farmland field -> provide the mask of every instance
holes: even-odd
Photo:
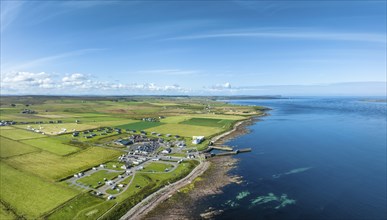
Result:
[[[122,152],[114,150],[97,147],[92,147],[87,149],[71,155],[67,156],[59,156],[51,153],[45,152],[33,153],[16,157],[10,158],[4,161],[7,163],[18,169],[27,171],[35,174],[43,178],[53,180],[57,180],[81,171],[104,162],[110,160],[119,156]]]
[[[232,124],[233,120],[221,119],[202,118],[191,118],[191,119],[180,122],[181,124],[196,125],[200,126],[219,127],[228,127]]]
[[[196,115],[192,114],[186,114],[184,115],[174,116],[170,116],[160,120],[161,122],[166,123],[179,123],[188,120],[192,118],[207,118],[212,119],[231,120],[242,120],[246,118],[244,116],[232,115],[228,115],[210,114],[200,114]]]
[[[124,125],[129,123],[133,123],[137,122],[137,120],[127,119],[121,119],[117,120],[109,121],[104,121],[88,122],[84,122],[87,123],[89,125],[94,125],[98,127],[108,127]]]
[[[151,128],[162,125],[162,123],[158,122],[151,122],[145,121],[141,121],[139,122],[131,123],[118,126],[117,127],[117,128],[126,129],[143,130]]]
[[[21,141],[23,143],[33,146],[42,150],[50,152],[59,155],[65,155],[76,152],[80,150],[80,148],[79,148],[62,143],[66,141],[59,138],[53,137],[45,137],[47,138],[42,138],[32,139]]]
[[[76,191],[66,188],[54,183],[46,182],[34,176],[17,170],[3,163],[0,163],[1,173],[1,182],[6,184],[1,184],[0,198],[12,206],[15,212],[19,215],[24,215],[29,219],[36,218],[46,212],[65,202],[78,194]]]
[[[183,124],[166,124],[155,127],[154,127],[145,131],[151,132],[155,132],[163,134],[177,134],[181,136],[187,137],[198,136],[203,136],[207,137],[213,135],[222,131],[222,129],[221,128],[213,127],[208,127],[191,125]]]
[[[0,157],[3,158],[9,157],[13,156],[18,155],[39,151],[39,149],[33,147],[10,139],[5,138],[0,136]]]
[[[6,130],[15,129],[13,127],[7,126],[2,126],[1,125],[0,130]],[[1,133],[0,132],[0,134],[1,134]]]
[[[3,129],[5,130],[1,130],[0,135],[7,138],[15,140],[19,140],[28,139],[45,137],[45,135],[38,133],[30,131],[28,131],[20,129]]]

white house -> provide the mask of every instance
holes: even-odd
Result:
[[[171,151],[171,148],[167,148],[162,151],[160,152],[163,154],[167,154],[171,153],[172,149]]]
[[[192,137],[193,141],[192,139],[192,144],[199,144],[204,140],[204,136],[194,136]]]

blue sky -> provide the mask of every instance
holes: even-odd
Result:
[[[385,95],[386,69],[386,1],[227,1],[63,1],[7,1],[1,0],[1,94],[116,94],[120,95],[147,94],[231,95],[235,94],[266,95],[271,94],[294,95]]]

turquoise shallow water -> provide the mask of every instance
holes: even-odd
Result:
[[[249,127],[252,132],[229,142],[228,144],[242,148],[251,146],[254,150],[250,153],[236,155],[240,160],[238,167],[232,173],[244,177],[245,182],[241,185],[233,184],[225,187],[222,194],[206,198],[198,202],[194,212],[196,217],[209,206],[224,210],[223,214],[216,217],[218,219],[378,219],[387,219],[386,186],[387,169],[386,138],[386,119],[387,108],[386,103],[364,102],[362,98],[320,98],[299,98],[268,100],[255,100],[231,101],[236,104],[269,106],[272,110],[269,116]]]

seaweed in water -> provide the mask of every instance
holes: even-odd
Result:
[[[266,196],[259,196],[251,201],[250,209],[251,208],[257,205],[264,204],[272,202],[275,202],[275,204],[279,204],[274,207],[276,209],[287,207],[286,206],[288,205],[297,203],[296,202],[296,200],[290,199],[288,198],[286,194],[283,194],[279,197],[272,193],[268,193],[268,195]]]
[[[227,200],[225,203],[225,205],[230,206],[228,207],[234,208],[239,206],[239,204],[231,200]]]
[[[243,191],[239,193],[236,197],[237,200],[240,200],[248,196],[249,194],[250,196],[250,192],[248,191]]]

